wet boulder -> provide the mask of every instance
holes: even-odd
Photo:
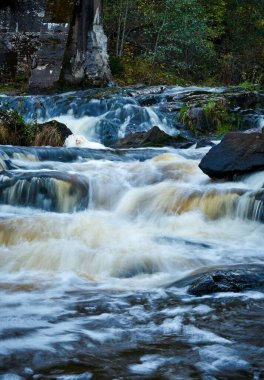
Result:
[[[188,290],[189,294],[197,296],[202,296],[211,294],[219,292],[239,292],[249,290],[264,290],[264,267],[262,266],[256,267],[240,268],[225,270],[217,270],[203,275],[199,277],[192,283]]]
[[[53,120],[43,124],[39,124],[36,129],[34,140],[32,145],[37,146],[49,146],[58,147],[63,146],[65,141],[72,133],[70,129],[65,125],[55,120]]]
[[[227,179],[234,179],[235,176],[240,175],[247,174],[252,172],[264,170],[264,133],[253,133],[249,134],[239,133],[227,133],[221,142],[221,143],[213,147],[202,160],[199,166],[203,172],[212,178]]]
[[[209,129],[209,124],[204,110],[203,107],[190,107],[186,114],[186,118],[187,118],[189,122],[189,126],[194,126],[195,130],[200,132],[202,133],[206,133]]]
[[[119,149],[132,148],[155,147],[161,147],[170,146],[178,148],[188,148],[194,144],[187,139],[187,138],[180,135],[176,136],[171,136],[167,134],[156,126],[146,132],[140,132],[132,133],[128,135],[124,138],[118,140],[114,147]]]

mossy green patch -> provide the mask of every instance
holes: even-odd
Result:
[[[185,104],[181,107],[179,115],[179,120],[189,128],[193,135],[197,137],[204,136],[215,136],[219,137],[228,132],[232,131],[236,131],[240,129],[241,125],[241,116],[231,112],[229,108],[229,104],[227,99],[220,97],[216,98],[212,97],[207,100],[206,104],[204,101],[193,104]],[[199,107],[199,117],[191,117],[191,110]]]
[[[0,144],[21,145],[31,145],[35,135],[36,129],[35,125],[25,123],[23,117],[19,114],[17,110],[9,109],[7,104],[5,110],[1,111],[0,118],[0,125],[1,129],[0,136]]]
[[[213,130],[217,130],[223,123],[228,123],[229,119],[229,114],[227,108],[227,101],[223,98],[219,98],[217,99],[211,98],[206,105],[203,106],[205,117],[209,127]]]
[[[246,81],[242,83],[238,86],[240,87],[247,91],[260,91],[261,87],[261,85],[259,84],[254,84],[248,81]]]
[[[215,136],[219,138],[223,136],[227,133],[234,131],[233,125],[229,123],[222,123],[217,129],[216,134],[215,132]]]
[[[179,119],[182,123],[186,123],[186,122],[188,119],[188,111],[190,110],[190,106],[189,106],[186,104],[184,104],[181,108],[179,114]]]

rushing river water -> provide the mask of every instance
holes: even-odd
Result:
[[[155,125],[172,134],[176,134],[174,113],[164,111],[166,97],[153,91],[151,100],[148,93],[136,97],[112,96],[105,100],[86,99],[84,93],[38,98],[39,118],[63,120],[77,135],[84,136],[83,144],[87,148],[30,148],[0,147],[0,154],[0,332],[0,379],[171,379],[184,380],[245,379],[260,380],[264,378],[263,318],[264,296],[261,291],[247,291],[240,293],[219,293],[210,296],[196,297],[187,294],[187,286],[180,286],[181,280],[195,273],[217,268],[238,265],[264,265],[264,218],[263,203],[254,196],[263,189],[264,172],[244,176],[235,182],[213,182],[199,170],[198,164],[209,148],[178,150],[172,148],[117,150],[106,149],[102,144],[133,131],[146,130]],[[8,98],[9,104],[22,110],[28,119],[34,118],[35,97]],[[171,88],[165,93],[178,99],[187,89]],[[264,117],[253,115],[255,126],[261,126]],[[143,102],[153,102],[153,96],[160,96],[158,104],[144,106]]]

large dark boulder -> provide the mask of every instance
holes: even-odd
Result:
[[[114,147],[117,148],[131,148],[154,147],[160,147],[171,146],[179,148],[187,148],[194,144],[188,140],[184,137],[179,135],[177,136],[171,136],[167,134],[156,126],[147,132],[140,132],[132,133],[125,137],[117,141]]]
[[[207,273],[201,276],[192,283],[187,292],[192,295],[199,296],[207,295],[218,292],[239,292],[247,290],[260,290],[264,289],[264,269],[263,265],[258,267],[241,268],[226,270],[219,270],[209,273]]]
[[[221,142],[221,143],[213,147],[202,160],[199,166],[201,170],[212,178],[233,179],[235,175],[240,175],[262,170],[264,170],[264,133],[253,133],[249,134],[237,133],[227,133]]]

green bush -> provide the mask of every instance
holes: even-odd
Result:
[[[124,63],[123,63],[121,58],[119,57],[110,57],[110,58],[109,62],[111,71],[114,76],[117,75],[122,75],[124,72],[125,68]]]

